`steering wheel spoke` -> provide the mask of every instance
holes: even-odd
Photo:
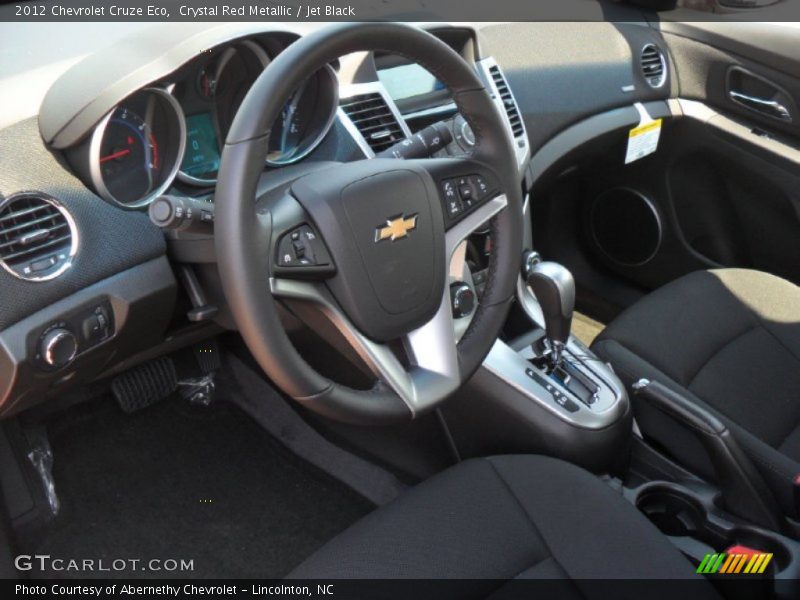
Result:
[[[438,310],[427,323],[403,336],[400,341],[407,357],[405,365],[390,345],[376,342],[361,333],[341,309],[324,283],[285,278],[281,275],[270,278],[270,287],[273,297],[311,302],[321,315],[325,317],[374,375],[400,397],[414,415],[423,412],[458,389],[462,382],[457,345],[461,332],[455,325],[450,301],[449,283],[443,288]],[[445,235],[446,255],[449,261],[469,235],[482,227],[507,205],[506,195],[498,194],[482,203],[452,226]]]
[[[320,314],[324,316],[376,377],[399,396],[414,415],[428,408],[426,403],[456,390],[460,384],[457,354],[449,305],[444,296],[439,310],[431,321],[400,339],[408,355],[408,365],[401,360],[390,345],[376,342],[363,335],[340,309],[335,300],[323,284],[314,282],[293,280],[273,277],[270,281],[270,287],[273,297],[311,302]]]

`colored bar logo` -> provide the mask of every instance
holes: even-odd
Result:
[[[733,553],[729,554],[725,553],[717,553],[706,555],[698,567],[696,572],[700,574],[763,574],[773,557],[773,553],[757,553],[745,554]]]

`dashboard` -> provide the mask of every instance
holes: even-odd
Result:
[[[100,116],[95,106],[112,100],[103,96],[115,74],[108,64],[79,63],[58,80],[45,98],[39,120],[42,137],[63,154],[74,173],[102,199],[122,209],[144,209],[165,192],[212,200],[225,139],[244,97],[265,67],[299,36],[285,30],[230,38],[214,44],[213,36],[203,41],[204,48],[187,59],[178,47],[166,62],[178,63],[169,73],[154,73],[142,86],[128,86],[124,97],[117,91],[114,103]],[[398,56],[377,52],[350,56],[320,69],[287,98],[282,113],[271,129],[264,171],[279,169],[308,160],[351,160],[376,156],[435,122],[443,122],[448,142],[431,156],[460,155],[470,151],[476,140],[465,120],[459,117],[446,87],[425,69]],[[476,61],[476,32],[471,29],[444,28],[433,32],[482,72],[488,85],[496,87],[499,68],[496,63]],[[78,94],[77,85],[88,78],[99,80],[82,103],[76,103],[74,118],[66,120],[63,102],[58,102],[59,113],[50,112],[57,99]],[[345,155],[340,147],[317,152],[335,128],[339,128],[339,140],[347,136],[359,151]],[[524,127],[518,112],[508,117],[515,120],[514,136],[524,140]],[[105,80],[100,97],[88,95]],[[74,124],[85,117],[86,125],[80,130]],[[509,103],[510,91],[506,92],[500,101]]]
[[[147,356],[232,327],[217,273],[213,234],[214,189],[224,142],[243,97],[265,67],[306,31],[300,25],[259,23],[210,24],[184,23],[142,28],[100,51],[89,53],[45,85],[37,115],[0,128],[0,147],[15,149],[0,153],[0,286],[0,415],[12,414],[80,383],[121,371]],[[281,193],[317,163],[340,163],[389,155],[408,144],[427,145],[423,134],[430,125],[445,129],[447,142],[423,155],[438,157],[467,155],[477,140],[446,90],[432,74],[401,57],[375,52],[344,56],[319,70],[283,101],[284,109],[272,127],[258,194]],[[521,187],[530,188],[532,147],[549,139],[542,128],[553,120],[543,110],[557,108],[573,121],[594,111],[590,105],[568,115],[563,103],[530,98],[535,82],[554,70],[549,63],[532,72],[527,63],[548,56],[545,46],[536,52],[520,50],[533,42],[529,25],[466,26],[440,24],[427,28],[474,66],[490,92],[515,144]],[[161,195],[196,204],[211,221],[205,230],[158,229],[146,213]],[[631,84],[632,55],[597,57],[606,64],[604,76],[617,82],[599,102],[628,106],[636,118],[631,102],[669,96],[668,86],[655,93],[639,81],[635,96],[618,91]],[[488,232],[480,232],[465,249],[465,262],[474,274],[477,291],[492,243]],[[562,85],[574,89],[590,65],[562,72]],[[37,89],[23,80],[17,92]],[[640,37],[653,35],[640,26],[633,34]],[[58,339],[60,353],[48,346]],[[619,52],[619,43],[605,50]]]

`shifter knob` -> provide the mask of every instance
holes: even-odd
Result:
[[[527,271],[527,283],[531,288],[541,307],[545,323],[546,334],[553,352],[553,360],[557,364],[569,337],[575,301],[575,286],[573,277],[569,270],[556,262],[539,262]]]

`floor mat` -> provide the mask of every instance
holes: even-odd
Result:
[[[587,346],[590,346],[593,341],[602,331],[605,327],[604,324],[576,311],[573,313],[572,332],[577,338]]]
[[[107,564],[116,559],[192,559],[194,571],[162,576],[262,578],[282,577],[330,538],[373,509],[372,504],[330,476],[291,453],[259,427],[236,406],[220,401],[207,408],[194,407],[177,400],[164,402],[128,417],[111,400],[76,409],[48,426],[55,458],[54,477],[63,509],[45,536],[24,551],[69,559],[103,559]],[[98,577],[159,577],[159,573],[143,571],[139,569],[93,574]],[[41,574],[45,576],[93,576],[89,573],[60,572]]]
[[[400,495],[406,487],[395,476],[374,464],[350,453],[326,439],[294,411],[283,396],[259,374],[232,354],[225,354],[226,367],[218,373],[218,383],[224,387],[227,398],[251,416],[261,427],[295,454],[326,472],[378,506],[386,505]]]

